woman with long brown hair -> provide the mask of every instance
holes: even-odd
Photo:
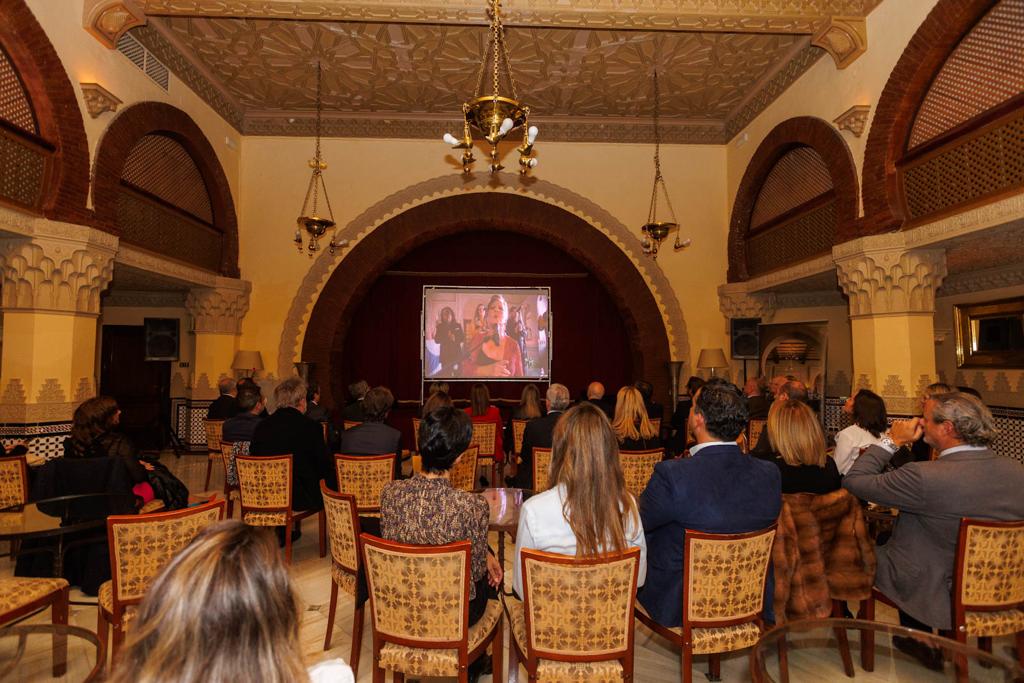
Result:
[[[640,391],[632,386],[623,386],[617,393],[614,417],[611,425],[619,444],[619,449],[630,451],[656,449],[663,445],[654,425],[650,420]]]
[[[591,403],[581,403],[564,413],[555,427],[549,483],[551,488],[528,499],[521,508],[513,569],[513,587],[522,596],[522,578],[520,574],[520,549],[529,548],[582,557],[608,552],[620,552],[633,546],[641,549],[638,586],[645,582],[647,549],[636,501],[626,488],[620,463],[617,440],[604,413]]]
[[[491,404],[489,392],[486,385],[480,383],[476,383],[471,386],[470,399],[470,406],[464,410],[470,416],[473,423],[493,423],[495,427],[495,461],[501,465],[504,461],[503,434],[503,423],[499,409]],[[496,481],[495,485],[499,485]]]
[[[110,683],[226,683],[236,681],[258,681],[269,683],[336,681],[340,683],[353,682],[352,670],[338,660],[323,663],[308,672],[303,661],[299,639],[299,611],[290,579],[272,533],[231,520],[207,527],[161,571],[148,590],[130,629],[126,646],[115,663]]]

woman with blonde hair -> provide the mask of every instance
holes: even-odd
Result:
[[[540,417],[544,414],[540,402],[540,394],[536,385],[532,384],[527,384],[522,390],[520,403],[517,407],[513,409],[512,415],[513,419],[530,419]]]
[[[519,345],[512,337],[508,336],[507,325],[509,317],[509,306],[507,301],[502,295],[496,294],[491,296],[485,309],[485,314],[481,324],[464,348],[464,357],[461,367],[463,377],[522,377],[524,373],[523,356]]]
[[[191,543],[168,563],[150,586],[129,631],[127,643],[114,665],[110,683],[225,683],[237,681],[260,681],[264,683],[325,682],[353,683],[352,670],[340,660],[330,660],[307,670],[303,661],[299,639],[299,613],[293,589],[272,533],[231,520],[206,527]]]
[[[838,490],[841,486],[841,477],[834,459],[827,454],[823,431],[813,411],[803,401],[774,401],[769,411],[767,427],[772,436],[771,441],[774,451],[767,460],[774,462],[780,470],[782,493],[802,493],[823,494]]]
[[[662,447],[662,442],[653,423],[650,421],[642,395],[639,390],[632,386],[624,386],[618,391],[614,416],[611,425],[617,438],[621,450],[632,451],[658,449]]]
[[[523,504],[519,520],[513,569],[513,586],[517,594],[523,596],[520,555],[522,547],[580,557],[592,556],[606,552],[620,552],[634,546],[641,549],[638,586],[645,583],[647,564],[647,548],[636,501],[626,488],[620,463],[617,439],[604,413],[592,403],[581,403],[562,415],[554,429],[552,460],[549,478],[550,489],[532,497]]]

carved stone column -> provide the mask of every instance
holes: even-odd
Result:
[[[935,293],[947,273],[944,250],[938,249],[907,249],[901,232],[856,240],[838,246],[833,250],[839,283],[849,300],[852,336],[854,387],[866,387],[883,396],[891,414],[913,414],[917,408],[917,398],[924,386],[936,379],[934,340],[934,309]]]
[[[727,320],[735,318],[761,318],[765,320],[770,319],[776,308],[776,299],[774,293],[748,293],[745,283],[732,283],[719,286],[718,291],[719,296],[720,310]]]
[[[0,238],[0,304],[3,310],[3,342],[0,363],[0,420],[9,429],[4,438],[32,437],[37,433],[50,435],[45,444],[34,444],[33,452],[49,455],[55,445],[49,442],[68,425],[75,407],[83,400],[96,394],[96,363],[97,323],[100,307],[100,295],[110,282],[117,237],[86,227],[34,218],[26,223],[25,235]]]
[[[195,356],[193,366],[192,399],[212,399],[217,397],[216,383],[219,378],[232,375],[231,364],[237,350],[242,321],[249,307],[250,282],[227,278],[217,278],[216,287],[191,289],[186,298],[185,306],[193,318],[193,331],[195,335]]]

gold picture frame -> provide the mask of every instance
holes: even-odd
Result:
[[[998,368],[1024,368],[1024,297],[1013,298],[988,302],[954,305],[956,339],[957,367]]]

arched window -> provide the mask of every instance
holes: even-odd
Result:
[[[51,161],[53,147],[40,136],[38,121],[28,93],[12,61],[6,51],[0,46],[0,200],[18,207],[36,210],[42,209],[47,168]]]

